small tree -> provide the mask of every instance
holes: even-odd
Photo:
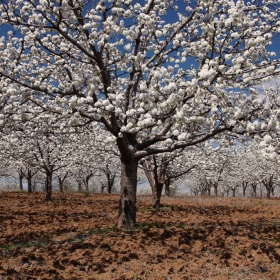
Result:
[[[180,151],[169,154],[162,154],[161,156],[157,156],[153,155],[141,161],[142,168],[146,175],[149,183],[151,187],[153,196],[153,206],[156,210],[160,208],[160,202],[163,189],[164,185],[168,190],[168,194],[170,197],[170,186],[173,181],[181,177],[191,171],[195,166],[195,161],[194,157],[191,157],[191,153],[193,156],[195,152],[198,153],[198,151],[189,151],[185,151],[185,153],[181,153]]]

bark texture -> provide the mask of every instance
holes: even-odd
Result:
[[[24,173],[21,168],[19,171],[19,187],[22,192],[23,189],[23,185]]]
[[[153,208],[156,208],[154,209],[159,210],[160,208],[160,202],[162,194],[163,186],[163,184],[161,183],[156,183],[158,184],[154,186],[153,191]]]
[[[52,200],[52,179],[53,173],[52,171],[48,171],[46,174],[46,201],[48,201]]]
[[[136,222],[136,199],[137,177],[137,168],[138,162],[133,157],[129,160],[121,161],[121,189],[120,196],[119,205],[118,228],[130,228],[135,226]]]
[[[35,174],[34,172],[33,174],[31,170],[27,170],[27,177],[26,175],[27,181],[28,193],[32,193],[32,178]]]

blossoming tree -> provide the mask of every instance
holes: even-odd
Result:
[[[140,161],[143,170],[147,178],[152,190],[153,200],[153,206],[156,210],[160,208],[160,204],[163,187],[170,188],[171,183],[185,175],[195,168],[197,163],[197,159],[199,156],[199,149],[191,149],[183,151],[179,150],[176,150],[171,153],[165,153],[158,155],[154,155],[146,158]]]

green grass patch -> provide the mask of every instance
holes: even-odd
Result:
[[[120,231],[115,224],[114,226],[105,228],[95,228],[89,231],[88,230],[88,235],[100,235],[104,237],[110,233],[113,232],[118,232]]]
[[[0,254],[3,255],[7,255],[19,249],[27,249],[33,247],[39,248],[48,245],[53,242],[50,236],[43,236],[45,237],[36,240],[32,240],[26,241],[18,242],[4,246],[2,245],[1,247],[2,251]]]
[[[105,251],[109,251],[111,248],[109,244],[105,243],[102,243],[104,244],[101,244],[100,248],[104,250]]]

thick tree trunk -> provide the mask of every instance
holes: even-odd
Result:
[[[152,189],[153,191],[153,208],[157,209],[158,211],[160,207],[160,202],[162,194],[163,186],[163,184],[161,183],[157,183],[159,184],[154,185]]]
[[[48,201],[52,200],[52,177],[53,173],[54,172],[50,171],[46,173],[46,177],[47,175],[46,180],[46,201]]]
[[[118,228],[130,228],[136,225],[136,200],[137,178],[137,168],[138,162],[131,155],[131,159],[122,160],[121,165],[121,189],[120,194],[119,207]]]
[[[235,197],[236,195],[236,189],[234,189],[236,188],[232,189],[232,196]]]

